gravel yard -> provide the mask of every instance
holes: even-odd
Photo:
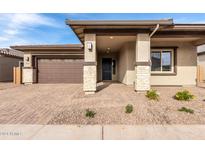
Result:
[[[160,94],[160,101],[151,101],[146,98],[144,93],[138,93],[134,92],[133,87],[117,83],[111,83],[113,84],[106,83],[106,84],[99,86],[99,91],[94,95],[84,95],[81,84],[37,84],[26,86],[12,86],[12,84],[1,84],[0,87],[3,90],[0,90],[0,124],[205,124],[205,87],[188,87],[184,88],[180,87],[154,87]],[[172,98],[176,92],[185,88],[197,97],[194,100],[187,102],[178,101]],[[133,112],[129,114],[125,113],[125,106],[128,104],[132,104],[134,108]],[[96,113],[94,118],[85,117],[86,109],[92,110]],[[182,106],[194,110],[194,114],[178,111]]]
[[[70,104],[64,110],[53,117],[47,124],[205,124],[205,88],[191,87],[181,88],[183,87],[154,87],[160,94],[160,101],[151,101],[146,98],[144,93],[138,93],[134,92],[132,87],[126,86],[122,84],[116,84],[118,83],[105,86],[105,88],[92,96],[85,96],[82,91],[72,96],[71,102],[67,102]],[[188,90],[197,97],[191,101],[178,101],[173,98],[176,92],[184,89]],[[133,113],[128,114],[125,113],[125,106],[128,104],[132,104],[134,107]],[[90,118],[85,116],[86,109],[93,110],[96,114],[94,118]],[[194,114],[183,112],[179,112],[178,109],[184,107],[194,110]]]

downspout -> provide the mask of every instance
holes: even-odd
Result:
[[[155,28],[150,35],[150,38],[154,35],[159,28],[160,26],[158,23]]]
[[[154,35],[159,28],[160,26],[158,23],[155,28],[149,36],[150,36],[150,38]],[[152,65],[152,62],[150,57],[150,65]]]

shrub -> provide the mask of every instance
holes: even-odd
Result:
[[[125,113],[131,113],[133,110],[133,105],[129,104],[125,107]]]
[[[194,99],[194,95],[192,95],[189,91],[185,90],[179,92],[177,92],[175,96],[175,99],[183,101],[189,101],[193,99]]]
[[[93,110],[86,109],[86,113],[85,116],[90,118],[94,118],[94,117],[96,113],[97,112],[91,111]]]
[[[194,113],[194,110],[184,107],[183,107],[179,109],[178,110],[178,111],[183,112],[189,113],[192,114]]]
[[[157,100],[158,102],[159,98],[159,95],[156,90],[150,89],[152,90],[147,91],[146,96],[148,98],[151,100]]]

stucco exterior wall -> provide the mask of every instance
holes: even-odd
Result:
[[[96,56],[97,58],[96,49],[96,34],[86,34],[85,37],[85,42],[84,53],[84,57],[86,62],[96,62]],[[92,50],[91,52],[88,48],[88,44],[91,44],[92,46]]]
[[[32,67],[32,55],[30,52],[29,54],[25,53],[24,56],[24,67]]]
[[[195,46],[188,42],[172,42],[168,41],[160,42],[155,42],[151,41],[151,46],[154,47],[159,47],[165,46],[163,47],[172,46],[178,46],[177,53],[178,54],[174,56],[177,56],[176,75],[159,75],[155,76],[151,75],[151,85],[180,85],[196,85],[197,62],[197,51]],[[121,49],[119,56],[118,75],[119,73],[118,80],[121,82],[127,85],[133,85],[135,78],[135,71],[134,67],[135,61],[135,42],[129,42],[124,45]]]
[[[135,76],[135,67],[134,69],[135,63],[135,42],[128,42],[123,45],[120,51],[118,62],[118,80],[123,83],[127,85],[132,85],[134,84]]]
[[[198,66],[199,64],[202,68],[203,78],[204,81],[205,79],[205,54],[203,55],[199,55],[198,58]]]
[[[14,67],[19,65],[19,61],[23,61],[21,59],[12,57],[8,57],[0,55],[0,81],[3,82],[9,81],[13,81],[13,67]]]

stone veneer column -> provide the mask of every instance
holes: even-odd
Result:
[[[84,60],[83,77],[83,89],[86,95],[87,94],[94,94],[96,92],[97,80],[97,63],[96,58],[97,60],[96,49],[96,34],[85,34],[84,51]]]
[[[138,91],[143,91],[150,90],[150,74],[151,70],[150,65],[150,39],[149,34],[145,34],[147,33],[143,34],[137,34],[136,43],[136,60],[135,71],[136,75],[135,84],[135,90]]]
[[[22,80],[24,84],[31,84],[35,82],[36,82],[36,69],[33,68],[32,63],[32,55],[30,54],[25,53],[24,56],[24,63],[22,75]]]

